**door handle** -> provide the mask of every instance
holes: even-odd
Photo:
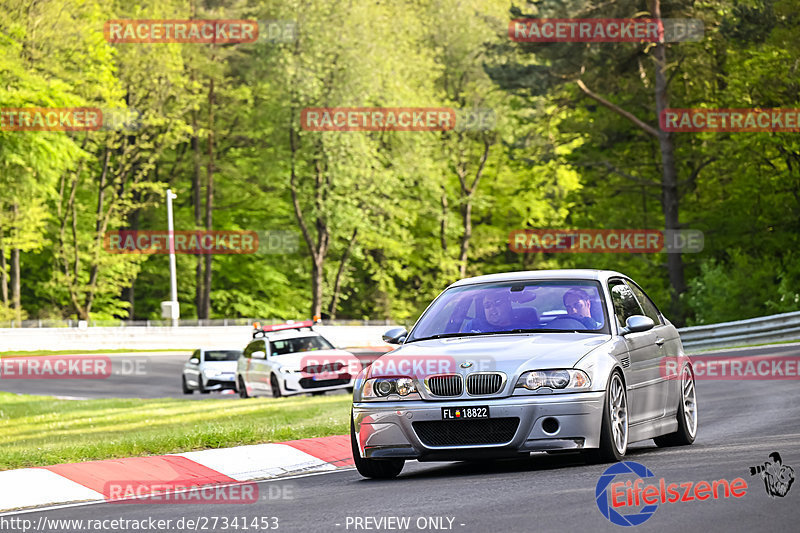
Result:
[[[656,344],[659,346],[663,346],[664,342],[665,344],[665,339],[663,338],[657,337],[655,341],[655,345]]]

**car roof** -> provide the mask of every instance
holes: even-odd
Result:
[[[562,279],[569,280],[594,280],[603,281],[611,277],[628,277],[618,272],[609,270],[579,269],[555,269],[551,270],[541,270],[521,271],[491,274],[462,279],[450,285],[449,287],[454,287],[492,282]]]
[[[258,337],[252,340],[258,340],[265,338],[271,341],[307,337],[323,337],[317,332],[306,328],[298,330],[294,329],[286,330],[281,330],[273,332],[266,332],[264,337]]]

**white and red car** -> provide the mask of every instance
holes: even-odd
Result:
[[[247,346],[238,360],[236,372],[236,389],[242,398],[263,395],[277,397],[308,393],[323,394],[328,391],[343,389],[352,392],[356,376],[362,368],[358,359],[350,352],[335,348],[328,340],[313,329],[314,321],[306,321],[258,327],[253,331],[253,339]]]

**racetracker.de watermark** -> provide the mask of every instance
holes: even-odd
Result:
[[[61,355],[55,356],[8,357],[0,358],[0,379],[107,379],[112,373],[112,365],[111,360],[108,356],[100,355]]]
[[[140,19],[138,20],[108,20],[104,26],[104,35],[107,42],[112,43],[203,43],[207,44],[250,43],[258,40],[259,28],[257,20],[192,20]]]
[[[103,125],[103,113],[100,108],[88,107],[66,107],[62,108],[28,107],[22,108],[2,107],[0,111],[0,131],[96,131],[101,129]]]
[[[608,230],[586,229],[519,229],[510,231],[508,246],[511,251],[518,253],[656,253],[660,252],[675,253],[696,253],[702,251],[704,244],[704,236],[700,230],[670,230],[632,229]]]
[[[691,356],[691,362],[695,380],[800,380],[800,357],[794,356],[775,356],[769,355],[747,356],[734,356],[715,355],[711,356]],[[660,366],[660,374],[667,379],[681,379],[682,362],[679,358],[667,357],[662,362]]]
[[[304,130],[313,131],[448,131],[454,129],[456,121],[456,115],[453,109],[444,107],[418,108],[359,107],[340,107],[336,108],[306,108],[301,111],[301,126]]]
[[[113,503],[126,504],[251,504],[266,499],[259,496],[259,484],[252,482],[246,482],[218,485],[199,485],[197,478],[154,483],[149,481],[135,480],[110,481],[105,483],[103,490],[106,501]]]
[[[185,231],[173,231],[174,252],[180,254],[204,255],[215,254],[253,254],[259,250],[259,238],[257,233],[253,231],[220,231],[189,230]],[[170,254],[170,231],[130,230],[108,231],[104,236],[103,247],[108,253],[119,254]]]
[[[759,109],[755,108],[723,109],[724,108],[708,109],[704,108],[680,109],[664,109],[660,114],[660,127],[662,131],[673,132],[800,132],[800,109],[780,108]]]
[[[510,39],[519,42],[539,42],[543,43],[566,42],[670,42],[702,41],[704,33],[704,23],[698,19],[663,19],[629,18],[616,19],[606,18],[544,18],[540,19],[514,19],[509,22],[508,33]]]
[[[274,43],[295,41],[297,34],[297,23],[292,20],[250,20],[228,19],[200,20],[182,19],[118,19],[107,21],[104,25],[104,36],[108,43],[180,43],[223,44],[265,42]]]
[[[306,108],[302,110],[300,119],[302,129],[309,131],[484,131],[493,129],[496,125],[497,120],[495,112],[489,108],[409,107],[331,107],[329,108]]]

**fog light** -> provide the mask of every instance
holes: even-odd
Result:
[[[547,417],[549,418],[544,419],[542,423],[542,428],[544,432],[551,435],[556,433],[559,431],[560,427],[559,423],[557,419],[552,417]]]

